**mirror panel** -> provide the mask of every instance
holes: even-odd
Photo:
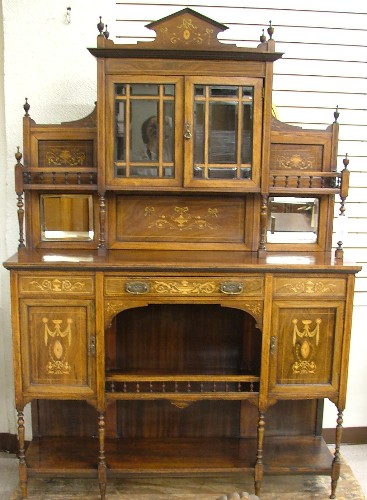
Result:
[[[268,218],[267,239],[268,243],[297,243],[301,244],[310,243],[316,243],[318,239],[319,217],[319,199],[307,197],[275,196],[269,198],[268,211]]]
[[[92,195],[76,194],[45,194],[40,197],[41,241],[92,241],[94,237],[93,210],[93,202]]]

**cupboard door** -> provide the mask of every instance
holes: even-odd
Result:
[[[338,393],[339,389],[340,369],[343,334],[343,323],[344,303],[340,301],[327,302],[287,301],[276,301],[273,306],[272,334],[270,344],[270,382],[269,389],[272,396],[285,399],[294,398],[306,399],[311,398],[325,397],[334,398]]]
[[[197,77],[188,77],[185,82],[185,129],[184,133],[185,145],[185,186],[212,187],[252,190],[259,186],[261,147],[262,109],[261,97],[262,79],[231,77]]]
[[[137,77],[121,77],[111,76],[108,80],[108,102],[106,118],[107,138],[106,158],[108,186],[178,186],[182,184],[182,126],[182,77]]]
[[[20,308],[21,348],[23,385],[23,393],[31,397],[63,399],[93,398],[95,387],[95,365],[94,306],[92,301],[87,300],[79,301],[22,299]]]

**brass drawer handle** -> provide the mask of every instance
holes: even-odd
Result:
[[[137,295],[142,294],[148,293],[150,291],[150,287],[149,283],[141,282],[129,282],[125,284],[125,289],[128,293]]]
[[[232,295],[237,295],[242,293],[244,289],[244,287],[242,283],[236,282],[225,282],[220,284],[220,291],[225,294]]]

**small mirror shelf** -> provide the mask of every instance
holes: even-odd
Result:
[[[92,195],[74,194],[46,194],[41,196],[40,200],[41,222],[41,237],[42,241],[78,241],[83,242],[88,241],[92,241],[94,237],[93,220],[93,206]]]

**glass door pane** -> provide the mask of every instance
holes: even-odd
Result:
[[[185,186],[222,187],[234,188],[246,182],[246,189],[258,189],[260,180],[262,107],[261,94],[263,83],[262,79],[242,77],[206,77],[195,76],[186,78],[185,87],[185,131],[190,132],[185,134]]]
[[[253,87],[234,85],[200,85],[194,85],[194,169],[193,174],[194,178],[213,179],[238,179],[251,178],[253,114]]]
[[[175,178],[175,152],[174,143],[175,105],[175,85],[160,83],[119,83],[114,86],[115,109],[114,114],[114,177],[123,179],[134,178],[146,179],[169,178]]]

